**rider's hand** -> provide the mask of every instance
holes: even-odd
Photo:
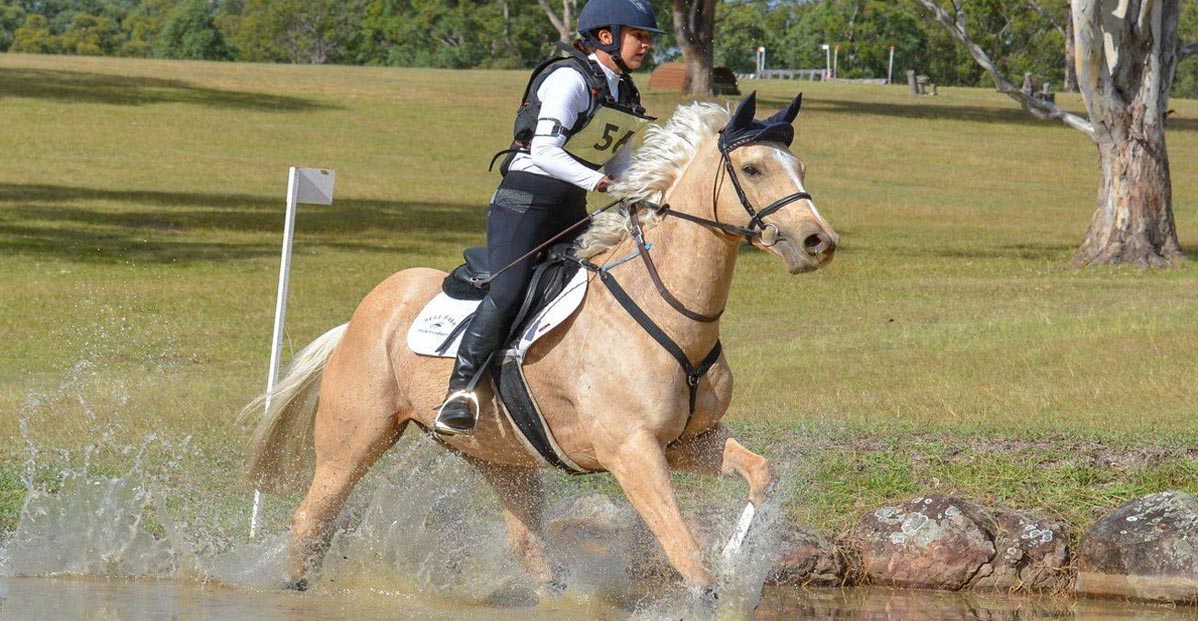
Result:
[[[594,191],[603,193],[607,193],[609,186],[615,181],[609,176],[605,175],[595,186]]]

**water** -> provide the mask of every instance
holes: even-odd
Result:
[[[286,522],[299,497],[269,498],[262,537],[251,541],[246,532],[250,493],[232,484],[239,471],[241,449],[172,431],[161,423],[159,394],[190,382],[169,338],[133,329],[122,308],[95,308],[98,325],[63,340],[89,354],[63,369],[61,382],[26,397],[18,424],[24,456],[21,478],[28,490],[17,529],[0,535],[0,619],[612,619],[646,621],[710,616],[722,619],[1171,619],[1194,618],[1190,610],[1112,603],[871,590],[763,589],[780,530],[781,506],[763,506],[740,553],[723,562],[719,553],[743,505],[743,500],[709,501],[708,555],[719,581],[720,602],[713,612],[695,608],[695,599],[665,567],[657,548],[617,530],[605,544],[611,554],[582,555],[551,539],[549,548],[566,569],[569,588],[562,596],[543,598],[508,550],[497,501],[472,468],[428,438],[412,434],[378,464],[350,498],[321,571],[307,593],[286,592]],[[576,483],[552,477],[548,488],[554,504],[565,507],[580,493]],[[633,570],[625,565],[634,552],[654,557],[656,571]],[[801,471],[783,472],[782,499],[795,495],[785,488],[807,478]],[[790,468],[806,461],[797,450]],[[184,429],[200,426],[201,421],[188,419]]]
[[[263,621],[340,621],[344,619],[406,621],[556,621],[567,619],[621,620],[637,617],[636,613],[599,601],[571,597],[530,607],[489,606],[430,596],[366,588],[302,594],[270,590],[241,589],[186,581],[83,578],[0,578],[0,618],[16,621],[171,619],[190,620],[254,618]],[[807,590],[768,588],[754,618],[760,621],[854,619],[877,621],[1030,621],[1035,620],[1118,621],[1178,621],[1198,618],[1192,610],[1112,601],[1080,601],[926,592],[905,592],[874,589],[817,589]]]

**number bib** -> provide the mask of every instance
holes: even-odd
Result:
[[[564,149],[574,156],[596,167],[606,164],[622,146],[626,144],[653,119],[649,117],[639,116],[626,109],[604,104],[599,108],[586,126],[567,140]]]

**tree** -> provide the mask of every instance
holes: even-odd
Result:
[[[18,52],[47,54],[56,53],[60,50],[60,39],[51,33],[48,19],[44,15],[36,14],[28,14],[23,23],[14,33],[14,38],[11,51]]]
[[[186,0],[175,8],[166,19],[161,31],[154,44],[156,57],[164,58],[206,60],[231,60],[233,56],[232,50],[222,34],[216,27],[214,21],[214,14],[207,0]]]
[[[126,39],[118,51],[121,56],[144,57],[149,57],[153,55],[157,39],[162,30],[163,25],[173,6],[173,2],[169,0],[142,0],[130,12],[121,23]]]
[[[717,0],[673,0],[673,9],[672,13],[676,42],[681,50],[686,67],[685,92],[689,95],[704,97],[713,95],[714,41],[714,34]]]
[[[1096,208],[1083,241],[1071,260],[1077,266],[1124,264],[1143,266],[1171,266],[1183,259],[1174,224],[1168,154],[1165,139],[1167,103],[1177,61],[1197,48],[1198,44],[1178,45],[1179,0],[1072,0],[1078,84],[1087,108],[1088,120],[1061,110],[1054,105],[1029,96],[1007,80],[987,54],[970,39],[962,13],[963,0],[952,0],[952,13],[932,0],[917,0],[957,39],[992,76],[999,91],[1017,100],[1026,111],[1042,119],[1056,119],[1084,133],[1096,143],[1101,176]]]
[[[60,37],[60,51],[70,54],[99,56],[112,54],[121,44],[123,36],[117,24],[105,17],[92,15],[87,13],[75,13],[70,26]]]
[[[1027,4],[1041,14],[1064,39],[1065,47],[1064,55],[1065,67],[1063,90],[1070,92],[1077,92],[1078,88],[1075,64],[1075,54],[1072,13],[1067,0],[1053,0],[1048,4],[1044,4],[1035,0],[1027,0]]]
[[[1178,53],[1178,65],[1175,76],[1173,96],[1191,98],[1198,98],[1198,60],[1191,60],[1181,65],[1182,60],[1192,57],[1198,59],[1198,45],[1191,44],[1181,48]],[[1189,41],[1198,41],[1198,2],[1190,1],[1183,6],[1179,27],[1179,39]]]
[[[576,18],[579,9],[577,0],[562,0],[562,12],[559,16],[548,0],[537,0],[539,5],[542,9],[558,33],[560,42],[569,43],[573,40],[576,24]]]
[[[762,2],[722,2],[717,7],[717,14],[715,38],[714,61],[720,65],[730,67],[733,71],[746,73],[755,71],[756,56],[755,49],[759,46],[767,46],[767,52],[775,50],[774,41],[767,26],[768,7]]]
[[[348,58],[361,32],[364,1],[358,0],[246,0],[241,18],[236,20],[233,41],[243,59],[257,61],[323,64],[327,62],[338,62]]]
[[[25,11],[19,5],[6,3],[0,6],[0,52],[8,50],[13,43],[15,32],[23,23],[25,16]]]

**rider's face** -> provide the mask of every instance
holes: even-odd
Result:
[[[621,28],[621,44],[620,55],[629,69],[634,70],[638,69],[642,66],[645,56],[652,47],[652,33],[644,30],[629,27]]]
[[[645,55],[652,47],[652,38],[653,34],[648,31],[631,27],[622,27],[621,32],[621,39],[620,56],[629,70],[639,69],[643,64]],[[610,29],[605,29],[599,32],[599,41],[606,45],[610,44],[613,40]]]

